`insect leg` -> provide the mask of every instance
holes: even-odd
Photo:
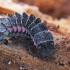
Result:
[[[8,44],[8,40],[6,39],[5,38],[2,42],[6,45]]]

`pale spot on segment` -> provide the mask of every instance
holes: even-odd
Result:
[[[12,26],[9,26],[8,29],[10,32],[10,33],[14,31]]]
[[[18,28],[17,29],[17,25],[13,25],[14,32],[17,32]]]
[[[17,25],[18,31],[19,32],[23,31],[22,30],[22,26],[21,25]]]
[[[23,25],[22,27],[22,31],[23,33],[27,30],[26,29]]]

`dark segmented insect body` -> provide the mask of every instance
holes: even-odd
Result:
[[[28,16],[24,11],[22,15],[18,14],[20,13],[15,12],[14,15],[8,14],[7,13],[7,18],[0,18],[1,25],[0,23],[1,27],[0,28],[1,29],[0,32],[0,40],[3,40],[1,39],[7,37],[6,36],[11,36],[9,37],[16,36],[26,36],[31,39],[33,40],[34,44],[39,51],[40,54],[44,56],[48,56],[52,54],[54,51],[54,43],[52,34],[49,32],[47,27],[43,22],[42,23],[40,18],[36,18],[33,14],[31,14]],[[4,37],[2,36],[4,36],[6,37]]]

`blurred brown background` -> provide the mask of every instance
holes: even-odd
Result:
[[[51,16],[59,18],[64,17],[65,18],[69,16],[70,14],[70,0],[19,0],[17,1],[28,3],[28,4],[38,6],[41,12],[51,15]],[[18,0],[13,0],[16,1]]]

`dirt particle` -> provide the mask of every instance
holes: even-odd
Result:
[[[20,66],[20,70],[27,70],[27,69],[24,64],[21,64]]]
[[[11,65],[12,61],[11,60],[7,60],[8,65]]]

